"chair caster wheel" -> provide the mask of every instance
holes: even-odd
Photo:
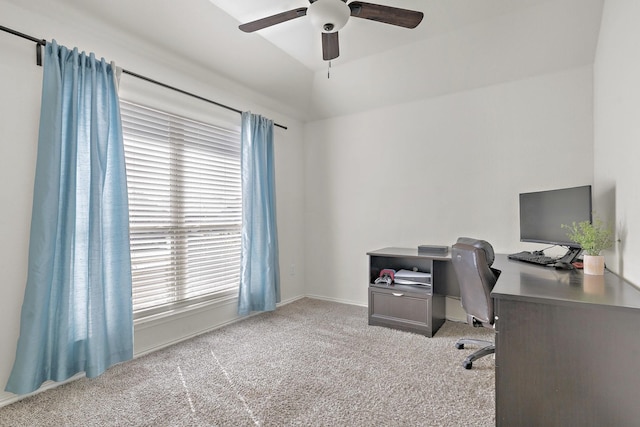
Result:
[[[472,362],[464,361],[463,363],[463,367],[468,370],[470,370],[472,367]]]
[[[456,343],[455,346],[458,349],[464,349],[464,344],[462,343]]]

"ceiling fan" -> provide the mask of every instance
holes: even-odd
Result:
[[[310,6],[291,10],[243,24],[239,26],[241,30],[248,33],[256,31],[297,18],[308,15],[314,27],[319,29],[322,33],[323,60],[327,61],[337,58],[339,53],[338,31],[344,27],[351,16],[412,29],[418,26],[422,20],[424,15],[422,12],[375,4],[358,1],[353,1],[347,5],[347,0],[309,0]]]

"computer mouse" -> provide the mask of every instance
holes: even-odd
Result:
[[[575,268],[569,263],[563,262],[557,262],[551,265],[557,269],[571,270]]]

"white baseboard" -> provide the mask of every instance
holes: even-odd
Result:
[[[445,306],[446,319],[452,321],[467,323],[467,316],[461,304],[460,298],[452,297],[446,297],[445,302],[446,308]]]
[[[72,382],[85,377],[85,372],[79,373],[68,379],[64,381],[59,382],[49,381],[45,382],[39,389],[31,393],[26,394],[22,395],[15,395],[15,394],[3,391],[0,392],[0,408],[16,402],[23,399],[40,393],[47,390],[52,389],[64,384]]]
[[[321,300],[339,303],[357,306],[363,307],[367,307],[367,304],[364,304],[360,302],[356,302],[354,301],[328,297],[324,296],[308,294],[308,295],[304,296],[313,299]]]
[[[467,323],[467,317],[466,313],[462,307],[460,300],[460,298],[447,296],[445,300],[445,316],[446,320]],[[334,298],[310,294],[305,297],[316,299],[352,305],[364,307],[369,306],[365,303],[357,302],[338,298]]]

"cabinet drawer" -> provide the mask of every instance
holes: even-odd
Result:
[[[382,321],[389,321],[428,327],[430,323],[430,294],[410,293],[388,289],[382,289],[370,288],[369,301],[369,312],[370,318]]]

